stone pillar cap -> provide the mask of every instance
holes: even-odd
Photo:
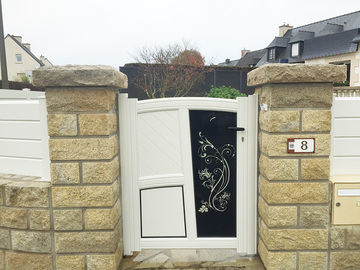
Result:
[[[341,82],[346,80],[346,71],[347,69],[345,65],[317,64],[268,64],[260,67],[248,73],[248,86],[256,86],[265,84],[278,83],[320,83],[327,82],[331,83],[336,82]]]
[[[41,67],[33,71],[33,85],[37,86],[54,87],[82,87],[86,86],[103,87],[114,87],[124,89],[128,87],[128,80],[126,75],[120,72],[115,67],[100,65],[67,65],[63,66]]]

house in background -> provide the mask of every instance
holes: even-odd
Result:
[[[8,78],[11,81],[20,81],[23,76],[26,76],[29,80],[29,82],[32,82],[32,71],[41,66],[52,66],[52,64],[49,60],[42,56],[41,55],[39,60],[31,51],[31,47],[29,43],[22,43],[22,37],[20,36],[6,35],[5,40],[6,60],[7,64]]]
[[[260,66],[269,63],[298,63],[313,64],[318,63],[343,64],[347,66],[347,79],[350,86],[360,86],[360,53],[359,49],[360,35],[360,11],[351,13],[294,28],[289,25],[283,25],[279,27],[279,36],[274,38],[264,50],[259,50],[264,54],[259,58],[252,58],[251,65]],[[239,66],[246,66],[250,62],[246,62],[246,57],[250,52],[243,57],[243,63],[240,58],[235,65]]]
[[[229,66],[248,67],[255,67],[256,65],[264,55],[266,53],[266,49],[264,49],[253,51],[247,50],[243,49],[245,50],[241,50],[241,58],[236,60],[233,60],[227,59],[223,62],[218,64],[220,66]]]

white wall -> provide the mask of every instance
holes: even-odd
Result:
[[[39,67],[40,67],[40,64],[32,57],[21,47],[10,37],[8,35],[5,40],[6,56],[7,65],[8,73],[8,79],[11,81],[17,81],[18,79],[18,74],[24,73],[28,70],[34,70]],[[20,62],[20,63],[16,61],[16,54],[21,54],[22,56],[22,62]],[[0,74],[0,79],[1,77],[1,72]]]
[[[40,177],[47,181],[50,181],[50,177],[48,141],[46,116],[46,108],[44,92],[17,91],[15,90],[0,90],[0,173],[15,174]]]
[[[333,113],[332,144],[331,169],[331,175],[360,175],[360,97],[336,97],[334,100],[332,115]]]

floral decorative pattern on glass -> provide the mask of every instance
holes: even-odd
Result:
[[[230,169],[227,161],[225,157],[230,157],[230,158],[235,156],[235,147],[230,144],[226,144],[219,148],[216,148],[200,131],[199,133],[200,141],[199,139],[200,146],[198,150],[198,155],[203,158],[206,164],[210,164],[219,163],[219,167],[215,167],[211,172],[206,166],[203,170],[198,170],[199,179],[204,182],[201,185],[210,190],[210,193],[207,201],[201,200],[202,206],[198,210],[199,212],[204,213],[208,212],[209,208],[219,212],[224,212],[227,208],[228,201],[230,201],[231,193],[225,191],[229,183],[230,179]]]

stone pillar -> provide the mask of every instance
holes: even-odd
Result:
[[[259,180],[259,196],[258,200],[259,228],[258,252],[264,264],[268,270],[277,269],[328,269],[330,258],[329,242],[331,202],[329,178],[330,174],[331,128],[331,110],[333,94],[332,82],[345,80],[346,67],[332,65],[275,64],[262,66],[248,74],[248,85],[255,86],[262,109],[259,115],[259,146],[260,151],[259,166],[260,171]],[[315,138],[315,153],[309,154],[288,154],[287,149],[287,138]]]
[[[104,66],[66,66],[62,67],[45,67],[34,71],[34,85],[46,86],[46,98],[48,115],[49,149],[51,164],[51,179],[50,212],[53,264],[53,268],[60,269],[117,269],[122,257],[122,228],[119,171],[118,129],[117,110],[117,96],[118,88],[127,88],[127,77],[113,68]]]

